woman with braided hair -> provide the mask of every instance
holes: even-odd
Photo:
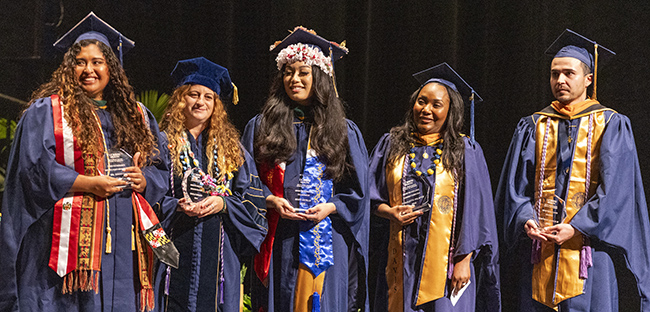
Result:
[[[153,270],[153,253],[160,254],[159,250],[173,251],[149,203],[156,203],[167,191],[166,168],[158,156],[158,127],[151,113],[136,101],[119,59],[111,48],[120,45],[119,56],[133,46],[133,42],[124,37],[92,13],[57,42],[57,46],[68,48],[62,63],[49,81],[35,91],[18,125],[10,157],[0,228],[0,268],[0,311],[141,311],[154,309]]]

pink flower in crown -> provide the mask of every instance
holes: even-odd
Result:
[[[313,65],[317,66],[327,74],[332,76],[332,68],[331,59],[325,56],[321,50],[306,44],[298,43],[289,46],[281,50],[276,58],[278,70],[282,70],[282,67],[286,64],[291,64],[298,61],[302,61],[309,65]]]

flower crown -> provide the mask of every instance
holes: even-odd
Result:
[[[280,51],[276,59],[278,70],[282,70],[282,67],[286,64],[292,64],[296,62],[301,61],[310,66],[315,65],[319,67],[324,72],[332,77],[333,73],[331,58],[325,56],[322,51],[318,48],[309,44],[297,43],[288,46]]]

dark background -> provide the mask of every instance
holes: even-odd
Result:
[[[34,89],[47,80],[62,59],[62,53],[52,50],[51,44],[91,11],[136,42],[136,46],[125,56],[124,67],[136,93],[150,89],[171,93],[173,86],[168,76],[178,60],[202,56],[228,68],[240,94],[241,104],[228,107],[231,118],[240,130],[260,109],[267,95],[270,79],[276,72],[274,57],[268,51],[269,45],[287,35],[289,30],[299,25],[314,29],[323,37],[338,42],[346,39],[350,54],[335,64],[339,93],[348,104],[348,117],[358,124],[371,150],[382,134],[401,122],[407,107],[407,97],[419,86],[410,74],[446,61],[486,100],[476,108],[476,139],[482,145],[495,189],[513,131],[519,119],[543,108],[553,99],[549,86],[549,57],[543,54],[546,48],[567,27],[616,52],[617,56],[610,63],[599,66],[598,98],[602,103],[630,117],[634,131],[646,190],[650,189],[647,169],[650,165],[649,110],[644,107],[648,86],[650,30],[646,23],[650,17],[650,1],[619,1],[603,0],[581,1],[295,1],[190,1],[118,0],[75,1],[69,0],[2,0],[0,7],[0,93],[27,101]],[[17,118],[21,106],[0,96],[0,117]]]

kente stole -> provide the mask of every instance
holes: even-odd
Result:
[[[100,200],[92,193],[75,192],[67,194],[54,205],[52,242],[49,265],[63,280],[62,293],[68,293],[75,291],[99,291],[99,275],[101,264],[104,217],[104,199]],[[172,244],[159,223],[154,211],[141,194],[132,191],[132,199],[135,227],[141,230],[142,235],[135,235],[133,244],[137,253],[138,265],[138,275],[141,287],[140,298],[140,311],[152,310],[154,306],[153,277],[153,249],[169,248]],[[64,108],[57,94],[51,96],[56,150],[56,161],[75,170],[77,173],[89,176],[103,175],[104,168],[102,159],[96,163],[92,155],[83,154],[65,118]],[[107,253],[111,252],[109,231],[107,235]],[[101,154],[105,152],[104,140],[99,141]],[[141,106],[137,106],[145,121],[146,115]],[[103,135],[100,122],[97,118],[98,132]]]
[[[536,125],[536,188],[535,207],[539,222],[542,227],[551,226],[554,218],[552,209],[544,209],[544,204],[555,199],[555,190],[557,165],[558,131],[560,119],[573,119],[580,118],[580,122],[573,157],[569,179],[567,197],[563,198],[566,216],[561,222],[568,224],[589,198],[594,194],[597,187],[599,176],[599,153],[602,136],[606,126],[605,111],[610,109],[600,108],[568,117],[549,110],[542,111]],[[556,310],[561,301],[583,294],[584,282],[580,275],[581,250],[584,244],[584,236],[576,230],[576,235],[560,246],[550,242],[541,242],[541,253],[539,263],[534,264],[532,279],[532,298]],[[587,172],[589,168],[589,190],[587,190]],[[538,181],[543,181],[541,188]],[[543,167],[544,175],[540,176]],[[541,189],[541,196],[537,190]],[[588,158],[592,160],[587,164]]]
[[[423,251],[424,257],[421,270],[420,282],[417,286],[415,301],[418,306],[445,296],[445,288],[450,265],[449,256],[454,215],[453,209],[455,181],[452,173],[444,169],[441,161],[436,167],[434,193],[428,228],[426,244]],[[388,288],[388,311],[403,311],[404,299],[404,286],[403,282],[404,256],[407,252],[415,252],[415,250],[403,250],[403,227],[391,220],[390,225],[390,238],[388,248],[388,258],[386,272]],[[402,205],[402,178],[409,168],[405,164],[406,155],[395,161],[394,166],[387,166],[386,173],[386,181],[388,190],[390,207]]]

